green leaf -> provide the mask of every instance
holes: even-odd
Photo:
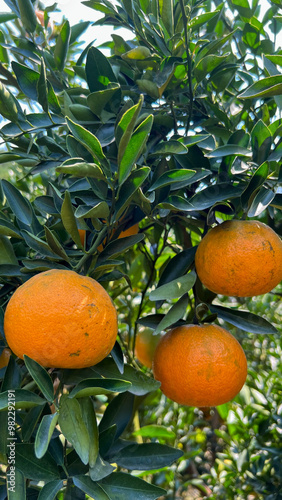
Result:
[[[96,136],[80,125],[74,122],[68,118],[66,118],[67,125],[75,138],[88,150],[95,160],[99,162],[105,168],[108,173],[109,167],[108,162],[104,154],[100,143]]]
[[[3,393],[8,390],[12,389],[12,390],[20,388],[21,382],[21,373],[20,368],[13,356],[10,356],[9,362],[7,367],[5,373],[1,388],[1,392]],[[1,330],[3,333],[4,329],[3,330],[4,313],[3,316],[1,319]],[[1,314],[2,317],[2,314],[3,310],[1,308],[0,310]],[[1,404],[0,406],[0,411],[1,409]]]
[[[70,118],[74,118],[75,119],[79,122],[95,122],[97,119],[95,115],[93,113],[89,108],[90,107],[80,104],[76,103],[74,104],[70,104],[66,107],[65,112],[65,114],[70,116]],[[68,112],[70,111],[71,113]]]
[[[108,58],[100,51],[96,47],[91,47],[88,51],[85,69],[86,73],[87,82],[90,90],[90,92],[94,92],[106,89],[109,83],[113,82],[117,82],[116,76],[113,71]]]
[[[218,12],[216,11],[214,12],[209,12],[198,15],[191,19],[191,20],[188,24],[188,29],[190,29],[193,31],[194,31],[204,24],[205,24],[210,20],[216,15],[218,15]]]
[[[69,22],[67,19],[62,26],[62,27],[57,37],[54,52],[54,59],[58,70],[61,71],[64,69],[65,64],[68,52],[71,31],[70,27]]]
[[[55,500],[57,497],[57,495],[63,487],[64,485],[64,481],[59,479],[57,480],[50,481],[43,486],[39,493],[38,500]]]
[[[57,95],[56,95],[52,85],[51,84],[47,79],[47,87],[48,93],[47,98],[48,96],[48,102],[49,106],[54,113],[62,114],[61,113],[61,109],[59,101]],[[52,116],[52,120],[54,121],[59,118]],[[39,99],[41,99],[40,93],[38,96],[38,100],[40,103]]]
[[[47,451],[49,444],[58,421],[58,413],[48,415],[44,415],[40,423],[36,434],[34,446],[35,454],[38,459],[40,459],[44,456]]]
[[[59,212],[55,206],[54,201],[52,196],[44,195],[43,196],[39,196],[34,200],[34,204],[36,208],[37,209],[42,213],[47,213],[51,215],[55,215],[59,213]]]
[[[159,96],[159,90],[155,82],[152,81],[144,78],[142,79],[137,79],[136,82],[140,91],[141,92],[148,95],[154,99],[157,99]]]
[[[0,15],[0,24],[5,23],[11,20],[15,20],[17,17],[17,15],[12,13],[13,12],[1,12]]]
[[[99,433],[99,449],[100,453],[99,457],[107,455],[108,452],[114,443],[117,430],[117,425],[115,424],[105,430]],[[97,459],[98,471],[98,475],[99,473],[99,468],[100,470],[105,459],[101,458],[102,462],[99,463]],[[94,470],[93,472],[94,476],[95,476]]]
[[[2,180],[2,185],[3,191],[6,197],[11,209],[17,218],[22,222],[27,225],[31,225],[33,217],[32,210],[30,203],[24,198],[18,189],[6,180]]]
[[[15,409],[26,409],[31,408],[35,406],[42,405],[46,404],[46,400],[31,392],[27,390],[23,389],[14,389],[15,403]],[[0,394],[0,411],[7,410],[8,406],[8,397],[9,391],[5,391]]]
[[[262,334],[276,334],[277,332],[276,328],[264,318],[256,315],[247,311],[236,310],[219,306],[210,305],[211,312],[216,313],[220,318],[229,323],[243,330],[251,333]]]
[[[0,234],[0,266],[9,264],[18,266],[18,261],[15,255],[14,250],[9,238],[7,236]]]
[[[87,103],[90,109],[96,116],[101,117],[104,110],[107,104],[112,100],[114,96],[117,97],[115,94],[120,93],[120,85],[117,83],[110,83],[107,88],[92,93],[88,95],[87,99]]]
[[[115,397],[108,405],[100,422],[99,427],[99,434],[115,425],[116,427],[115,439],[117,439],[124,431],[132,418],[134,402],[135,398],[134,395],[128,392],[126,392]]]
[[[157,206],[161,208],[180,211],[194,211],[195,209],[193,205],[183,197],[176,195],[171,195],[173,196],[168,196],[168,198]]]
[[[258,120],[252,130],[251,135],[251,139],[253,154],[253,161],[260,165],[267,160],[271,149],[272,141],[272,135],[270,129],[264,124],[262,120]]]
[[[273,206],[277,208],[282,210],[282,194],[276,194],[271,204],[271,206]]]
[[[131,470],[146,470],[159,469],[163,467],[171,465],[175,461],[180,458],[183,454],[181,450],[157,443],[148,443],[140,444],[135,443],[124,446],[125,447],[117,452],[116,456],[111,456],[111,460],[117,463],[121,467]]]
[[[27,245],[34,250],[40,254],[40,255],[55,259],[59,259],[59,257],[52,251],[47,243],[31,233],[25,230],[22,230],[22,234]]]
[[[125,498],[128,500],[136,500],[137,497],[140,500],[156,500],[167,492],[163,489],[148,483],[139,478],[125,473],[119,472],[115,472],[101,481],[100,480],[100,484],[105,492],[108,494],[111,500],[121,500],[121,498]]]
[[[122,376],[122,380],[130,382],[132,384],[128,391],[136,395],[143,395],[147,393],[157,389],[160,385],[160,383],[149,377],[145,375],[140,371],[135,370],[134,368],[127,364],[126,364],[124,368],[124,372]],[[107,358],[95,366],[95,371],[102,376],[107,378],[116,379],[120,379],[120,373],[113,359]]]
[[[132,135],[141,109],[143,104],[144,98],[142,94],[137,104],[130,108],[123,114],[117,126],[115,131],[116,141],[118,145],[118,163],[120,163],[122,157],[126,149]]]
[[[63,202],[61,210],[61,214],[62,222],[66,230],[70,235],[72,239],[76,244],[78,247],[82,249],[82,246],[79,234],[75,216],[74,215],[73,207],[71,201],[71,197],[69,191],[65,191],[64,201]]]
[[[69,259],[65,251],[53,232],[46,226],[44,226],[45,234],[45,236],[47,243],[54,253],[56,254],[64,260],[68,262],[70,260]]]
[[[99,435],[96,417],[93,401],[92,401],[91,397],[79,398],[79,402],[82,412],[82,416],[88,432],[89,436],[89,467],[91,468],[95,467],[99,453]]]
[[[127,179],[131,171],[134,164],[140,156],[149,136],[153,123],[153,115],[149,115],[135,130],[131,137],[123,154],[119,162],[118,169],[118,177],[120,186]]]
[[[123,374],[124,370],[124,357],[122,349],[118,341],[116,341],[114,346],[111,352],[111,356],[112,356],[119,370],[120,374]]]
[[[125,237],[118,239],[115,240],[109,243],[100,255],[99,258],[98,263],[102,261],[106,260],[110,257],[113,257],[118,255],[124,252],[128,249],[130,248],[144,239],[144,234],[136,234],[136,235]]]
[[[89,435],[85,424],[83,420],[81,408],[77,400],[75,399],[71,399],[67,396],[62,395],[60,402],[60,405],[58,422],[62,432],[67,440],[71,443],[84,464],[87,464],[89,460]]]
[[[219,50],[219,48],[226,44],[226,42],[233,38],[238,28],[235,29],[235,30],[229,33],[225,36],[221,38],[218,38],[210,42],[204,44],[198,52],[195,59],[195,63],[197,64],[199,60],[201,60],[204,56],[216,54]]]
[[[176,435],[175,432],[162,425],[152,424],[144,426],[138,430],[135,431],[131,434],[134,436],[139,436],[152,439],[152,438],[159,439],[175,439]]]
[[[242,36],[242,41],[250,48],[255,51],[260,45],[260,31],[253,25],[249,23],[245,23],[244,26]]]
[[[69,398],[79,398],[87,396],[91,396],[105,394],[109,394],[113,392],[117,392],[121,393],[129,390],[131,386],[130,382],[118,379],[94,379],[87,378],[89,379],[79,382],[73,390],[69,393]]]
[[[241,186],[235,186],[231,184],[225,183],[219,183],[212,186],[210,186],[204,189],[190,198],[190,203],[194,210],[204,210],[212,206],[216,203],[221,201],[225,201],[230,199],[239,197],[242,193],[245,187]]]
[[[266,57],[269,61],[271,61],[274,65],[278,65],[282,67],[282,55],[274,54],[276,55],[265,54],[264,57],[264,61]],[[276,67],[276,73],[274,74],[279,74],[279,72]]]
[[[110,498],[101,486],[99,486],[96,482],[92,481],[90,477],[83,475],[79,476],[74,476],[73,478],[73,482],[75,486],[88,495],[92,498],[95,498],[95,500],[110,500]]]
[[[135,47],[124,53],[121,57],[126,60],[130,60],[139,61],[149,58],[151,56],[151,52],[147,47],[139,45]]]
[[[200,60],[199,60],[194,68],[194,73],[198,83],[199,83],[218,66],[224,62],[230,54],[231,53],[227,53],[223,55],[222,56],[214,54],[207,55],[205,56]]]
[[[91,23],[90,21],[83,21],[85,22],[80,22],[76,24],[71,27],[71,35],[69,43],[70,45],[76,42],[79,37],[85,32]]]
[[[37,101],[38,97],[37,88],[38,83],[40,79],[40,74],[36,71],[32,69],[25,65],[19,63],[15,61],[12,62],[12,67],[17,78],[19,85],[21,89],[25,94],[29,98]]]
[[[21,277],[22,279],[22,274],[21,269],[19,265],[4,264],[0,264],[0,276],[5,277],[13,277],[11,276],[17,277]]]
[[[140,325],[147,326],[153,330],[155,330],[158,326],[158,325],[165,316],[165,314],[148,314],[148,316],[144,316],[141,318],[139,318],[137,322],[139,326]]]
[[[275,193],[271,190],[265,187],[262,187],[258,192],[254,198],[247,213],[248,218],[249,217],[256,217],[262,213],[273,200],[275,197]]]
[[[152,301],[178,298],[186,293],[194,286],[196,279],[196,274],[192,271],[186,275],[179,277],[168,283],[157,288],[150,293],[149,298]]]
[[[185,250],[176,255],[169,261],[164,270],[159,280],[158,287],[170,282],[175,279],[180,277],[187,273],[194,261],[195,255],[197,249],[197,245],[193,247]]]
[[[40,75],[37,83],[37,87],[38,101],[41,105],[43,109],[47,114],[49,109],[48,102],[48,87],[47,83],[46,70],[45,63],[43,58],[41,58],[41,60]]]
[[[132,171],[128,178],[123,184],[119,192],[115,207],[116,210],[115,219],[118,220],[125,208],[131,203],[132,197],[136,192],[142,185],[152,170],[148,167],[143,167]]]
[[[49,451],[52,455],[58,465],[63,467],[65,463],[64,456],[65,455],[64,451],[64,447],[62,442],[59,437],[54,437],[54,435],[49,444]],[[74,451],[73,456],[75,453]]]
[[[214,70],[210,76],[210,80],[217,93],[218,93],[224,90],[229,86],[233,79],[239,66],[238,64],[226,63],[219,66],[219,67]]]
[[[38,272],[45,271],[51,269],[61,269],[68,270],[69,268],[63,265],[57,263],[53,261],[50,261],[42,259],[37,259],[33,260],[29,259],[23,259],[22,263],[25,267],[25,271],[22,270],[22,272],[28,272],[29,275],[30,272]]]
[[[31,0],[17,0],[17,2],[19,9],[20,13],[20,17],[24,27],[28,32],[32,33],[35,31],[37,24],[37,20],[34,8]]]
[[[19,118],[19,114],[18,109],[15,98],[0,80],[0,115],[9,120],[12,122],[17,123]]]
[[[186,294],[178,300],[170,309],[158,325],[154,332],[155,336],[167,328],[174,324],[185,315],[188,305],[188,298]]]
[[[11,475],[10,478],[10,486],[9,488],[7,483],[7,486],[8,500],[21,500],[26,498],[26,479],[23,473],[16,467],[15,466],[14,473],[14,478],[12,475],[15,485],[16,485],[15,489],[12,489],[11,484]]]
[[[97,460],[94,467],[90,467],[89,474],[92,480],[96,482],[111,474],[115,468],[114,466],[102,459],[100,455],[98,455]]]
[[[23,473],[26,478],[36,481],[45,481],[47,482],[55,479],[59,479],[59,471],[55,462],[49,452],[46,453],[45,456],[38,460],[34,453],[34,444],[16,444],[16,456],[15,460],[18,468]]]
[[[159,143],[150,153],[150,155],[163,155],[165,156],[173,154],[187,154],[188,150],[184,144],[182,142],[174,140],[170,140],[168,141]]]
[[[252,156],[252,152],[248,149],[240,146],[231,144],[226,144],[228,145],[221,146],[210,152],[205,155],[206,157],[210,158],[214,158],[223,157],[231,155],[238,156],[250,157]]]
[[[266,97],[264,98],[280,95],[282,94],[282,75],[274,75],[276,76],[271,76],[264,78],[248,87],[245,91],[238,95],[238,99],[248,99],[262,97]]]
[[[232,0],[232,2],[233,6],[237,9],[240,15],[245,18],[251,18],[253,14],[252,9],[250,8],[248,0]]]
[[[0,217],[0,234],[2,235],[9,236],[22,239],[22,237],[20,231],[8,220],[4,219]]]
[[[173,4],[173,0],[159,0],[159,4],[160,14],[162,21],[170,37],[172,37],[174,33],[174,19]]]
[[[250,203],[251,202],[252,202],[253,193],[256,193],[257,189],[263,184],[266,179],[268,175],[269,170],[268,163],[266,162],[261,165],[261,166],[257,168],[252,177],[247,187],[242,194],[241,201],[242,199],[242,206],[246,208],[247,208]]]
[[[99,202],[99,203],[92,207],[86,205],[82,205],[78,206],[75,212],[75,217],[80,218],[101,218],[106,219],[109,215],[110,212],[108,204],[104,201]]]
[[[183,169],[173,169],[175,170],[170,170],[162,174],[151,186],[148,190],[150,192],[154,190],[168,185],[172,185],[175,183],[179,183],[181,182],[184,188],[184,186],[186,181],[189,181],[196,174],[195,170]]]
[[[24,359],[26,367],[34,380],[38,386],[45,398],[51,403],[54,399],[54,392],[53,383],[51,378],[48,372],[37,362],[32,359],[26,355],[24,355]]]

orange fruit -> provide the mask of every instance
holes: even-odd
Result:
[[[121,232],[119,236],[118,235],[118,239],[130,236],[135,235],[137,234],[139,230],[139,226],[138,223],[137,223],[126,230]]]
[[[78,231],[81,243],[84,248],[85,243],[86,233],[86,231],[82,229],[78,229]]]
[[[8,365],[11,354],[11,353],[10,349],[6,348],[4,348],[0,356],[0,369],[4,368],[5,367]]]
[[[139,330],[136,336],[135,347],[135,355],[139,362],[148,368],[152,368],[152,362],[155,350],[157,345],[159,341],[162,336],[161,334],[153,335],[153,330],[149,328],[143,328]]]
[[[117,313],[109,295],[99,283],[89,277],[82,276],[72,271],[54,269],[35,275],[16,290],[9,302],[6,309],[4,319],[4,329],[7,342],[12,351],[20,358],[27,355],[45,367],[66,368],[82,368],[92,366],[106,357],[114,346],[117,334]]]
[[[210,230],[201,241],[196,252],[195,261],[196,269],[200,280],[212,292],[229,296],[247,297],[264,294],[272,290],[282,279],[282,243],[278,235],[269,226],[257,221],[247,221],[232,220],[226,221]]]
[[[228,402],[236,396],[244,384],[247,376],[247,363],[245,354],[240,344],[228,331],[216,325],[203,324],[201,325],[186,325],[174,328],[163,336],[156,347],[153,363],[153,371],[155,379],[161,382],[161,389],[168,398],[182,405],[202,407],[215,406]]]

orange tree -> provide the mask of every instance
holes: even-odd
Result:
[[[227,219],[260,219],[281,235],[282,194],[277,189],[281,180],[281,121],[278,116],[282,106],[281,54],[274,44],[281,27],[280,0],[273,0],[263,19],[259,20],[259,2],[244,0],[221,2],[186,0],[120,0],[114,4],[106,0],[86,0],[90,20],[71,26],[66,18],[54,27],[48,20],[55,6],[47,7],[28,0],[6,0],[10,13],[1,14],[0,113],[2,117],[0,161],[1,165],[0,262],[2,319],[8,301],[18,287],[39,272],[55,269],[71,270],[95,279],[105,288],[114,302],[119,316],[119,334],[111,355],[93,367],[81,369],[44,368],[31,358],[19,359],[13,354],[1,371],[0,418],[1,496],[15,483],[17,498],[94,498],[99,500],[128,498],[155,499],[166,492],[155,483],[163,483],[148,474],[147,482],[138,477],[138,471],[160,470],[181,458],[182,451],[166,444],[161,437],[169,435],[156,427],[148,435],[153,442],[134,441],[127,429],[138,426],[135,413],[147,394],[151,393],[157,406],[159,382],[134,360],[135,338],[140,325],[154,329],[157,334],[173,326],[193,323],[214,322],[235,326],[249,338],[255,334],[276,334],[276,328],[261,315],[246,310],[244,300],[230,302],[203,287],[194,270],[196,247],[209,228]],[[102,18],[94,23],[127,28],[135,38],[126,41],[114,31],[111,40],[98,49],[92,41],[85,49],[79,41],[90,23],[95,10]],[[15,391],[16,414],[14,427],[8,419],[8,395]],[[280,483],[275,466],[271,481],[277,491]],[[129,231],[130,236],[118,237],[137,223],[140,231]],[[279,446],[275,444],[269,460],[276,460]],[[4,332],[1,326],[1,350],[6,347]],[[36,17],[35,9],[44,10],[44,19]],[[256,487],[250,480],[250,493]]]

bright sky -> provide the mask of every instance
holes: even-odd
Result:
[[[61,12],[51,14],[51,19],[56,22],[60,22],[64,14],[69,21],[71,26],[80,22],[81,21],[89,21],[93,22],[105,15],[89,8],[82,4],[80,0],[57,0],[56,3]],[[85,44],[86,45],[92,41],[93,45],[97,47],[105,42],[111,40],[111,35],[114,31],[126,40],[129,40],[133,38],[133,34],[127,30],[123,28],[114,29],[112,26],[91,26],[91,24],[83,35]],[[270,6],[270,0],[259,0],[259,4],[261,7],[260,18],[261,20],[265,12]],[[5,0],[0,0],[0,12],[11,11],[4,1]],[[42,0],[42,3],[46,6],[53,5],[55,0]],[[282,43],[281,36],[278,36],[276,42],[276,47],[281,47]],[[248,1],[251,5],[251,0]],[[82,36],[80,40],[83,40]]]
[[[80,0],[57,0],[56,2],[62,13],[58,14],[54,18],[54,20],[59,22],[63,13],[68,20],[69,20],[71,25],[73,25],[81,21],[87,20],[92,22],[98,19],[98,17],[103,17],[103,13],[98,13],[92,9],[81,4]],[[109,26],[94,27],[90,26],[85,34],[86,39],[85,41],[89,43],[92,40],[98,40],[95,44],[97,46],[111,39],[111,34],[113,31],[113,27]],[[126,39],[132,38],[132,35],[127,30],[119,29],[118,34]],[[261,5],[261,17],[269,5],[268,0],[260,0],[259,4]],[[6,11],[10,10],[4,1],[5,0],[0,0],[0,12]],[[43,3],[47,6],[53,4],[55,0],[43,0]]]
[[[80,22],[81,21],[89,21],[93,22],[100,18],[104,17],[104,13],[99,13],[81,3],[80,0],[58,0],[56,1],[57,7],[62,11],[59,13],[51,13],[51,19],[59,23],[63,14],[69,21],[71,26]],[[89,43],[92,40],[98,40],[95,44],[97,46],[107,41],[111,40],[111,33],[113,33],[113,27],[109,26],[98,26],[94,27],[90,25],[84,35],[85,37],[85,42]],[[118,29],[118,34],[126,39],[134,38],[128,30],[122,29]],[[0,0],[0,12],[11,11],[4,1],[5,0]],[[42,0],[42,2],[45,6],[54,5],[55,0]]]

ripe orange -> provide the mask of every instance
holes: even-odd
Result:
[[[46,367],[67,368],[82,368],[92,366],[106,357],[114,346],[117,334],[117,313],[109,295],[100,284],[91,278],[83,276],[68,270],[50,270],[34,276],[17,289],[7,306],[4,318],[4,327],[7,343],[14,353],[22,359],[24,353]]]
[[[85,243],[86,233],[86,231],[82,229],[78,229],[80,240],[83,247],[84,247]]]
[[[200,280],[208,289],[216,293],[231,296],[246,297],[260,295],[271,291],[282,279],[282,243],[278,235],[269,226],[257,221],[245,221],[231,220],[226,221],[210,230],[204,237],[198,247],[195,258],[196,269]]]
[[[135,350],[135,354],[137,359],[145,366],[152,369],[152,362],[155,350],[158,343],[162,335],[161,334],[153,335],[153,331],[149,328],[143,328],[136,334]]]
[[[118,239],[130,236],[135,235],[137,234],[139,230],[139,226],[138,223],[137,223],[126,230],[121,232],[119,236],[118,235]]]
[[[247,376],[247,363],[245,354],[239,342],[226,330],[216,325],[204,324],[200,325],[186,325],[174,328],[165,334],[157,345],[153,361],[153,371],[155,379],[161,382],[161,389],[165,395],[181,405],[202,407],[215,406],[228,402],[236,396],[244,384]]]
[[[5,367],[8,365],[11,354],[11,353],[10,349],[6,348],[4,348],[0,356],[0,369],[4,368]]]

